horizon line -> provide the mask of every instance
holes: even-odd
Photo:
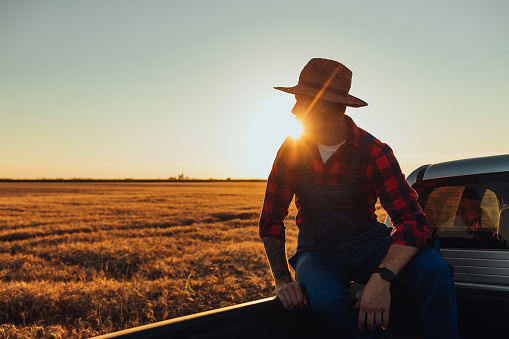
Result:
[[[230,181],[267,181],[267,179],[257,178],[210,178],[206,179],[202,178],[184,178],[180,179],[176,178],[108,178],[78,178],[80,177],[72,178],[46,178],[0,178],[0,182],[49,182],[87,182],[91,181],[108,182],[122,182],[126,181],[131,182],[196,182]]]

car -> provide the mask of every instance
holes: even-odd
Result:
[[[443,256],[453,267],[457,297],[459,322],[462,338],[473,338],[478,337],[491,338],[509,336],[509,323],[507,317],[507,311],[509,307],[509,154],[465,159],[421,166],[407,177],[407,181],[418,194],[418,200],[429,222],[428,245],[439,247]],[[390,218],[384,222],[391,228]]]
[[[509,305],[509,155],[503,155],[474,158],[424,165],[416,169],[407,177],[407,181],[418,194],[418,200],[429,222],[429,232],[427,244],[440,250],[445,259],[453,265],[458,308],[459,325],[462,338],[496,338],[509,336],[509,322],[506,315]],[[211,338],[324,338],[328,333],[312,315],[309,309],[300,311],[285,311],[278,300],[273,297],[248,303],[174,319],[102,336],[97,338]],[[417,315],[415,304],[410,296],[402,292],[394,291],[391,300],[391,318],[387,338],[418,338]],[[352,306],[362,291],[363,285],[353,282],[350,292]],[[384,224],[392,228],[391,220],[387,217]]]

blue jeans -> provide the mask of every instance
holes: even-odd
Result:
[[[365,284],[388,252],[389,242],[388,238],[381,243],[379,239],[347,245],[346,251],[340,250],[329,251],[321,250],[310,250],[302,251],[295,260],[293,265],[296,271],[296,280],[302,284],[308,297],[313,312],[337,337],[368,338],[376,337],[378,333],[367,329],[363,332],[359,332],[357,328],[358,311],[352,308],[352,303],[348,301],[349,294],[348,290],[351,280]],[[438,251],[430,247],[426,247],[418,252],[400,272],[391,284],[391,288],[400,289],[414,296],[418,308],[419,324],[422,335],[426,338],[459,338],[456,303],[456,297],[451,265],[444,259]]]

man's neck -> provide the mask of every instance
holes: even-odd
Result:
[[[339,116],[335,116],[331,119],[324,125],[321,132],[318,136],[318,142],[324,145],[328,146],[332,146],[337,145],[343,142],[347,139],[348,133],[348,128],[344,114]]]

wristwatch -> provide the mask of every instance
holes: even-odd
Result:
[[[381,277],[387,281],[390,282],[395,278],[395,274],[390,270],[387,268],[383,267],[379,267],[373,272],[380,274]]]

